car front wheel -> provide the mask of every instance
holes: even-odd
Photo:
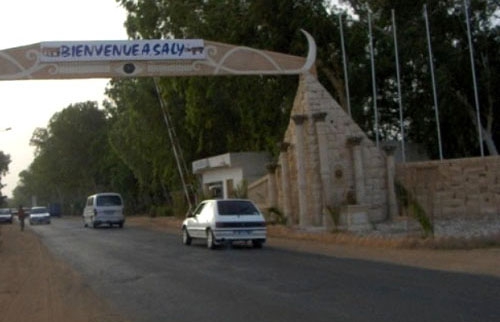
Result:
[[[189,234],[186,227],[183,227],[182,232],[182,241],[184,245],[191,245],[192,239],[189,235]]]

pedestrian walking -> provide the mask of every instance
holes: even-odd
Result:
[[[20,227],[21,231],[24,231],[24,227],[25,223],[24,224],[25,218],[25,213],[23,208],[22,205],[19,205],[18,212],[18,218],[20,222]]]

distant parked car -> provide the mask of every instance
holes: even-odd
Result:
[[[100,193],[89,196],[87,199],[86,205],[84,209],[83,216],[84,226],[86,227],[90,226],[96,228],[101,225],[108,225],[111,227],[116,224],[121,228],[123,227],[125,220],[123,212],[124,205],[122,197],[119,193],[107,192],[109,193]]]
[[[245,199],[209,199],[201,202],[190,216],[183,221],[182,226],[182,240],[185,245],[190,245],[193,239],[197,238],[206,240],[208,248],[212,249],[225,242],[251,242],[254,248],[261,248],[266,240],[266,225],[264,217],[257,207],[252,201]]]
[[[10,208],[1,208],[0,211],[0,222],[6,222],[12,224],[13,220],[13,216],[12,212]]]
[[[48,207],[37,206],[39,207],[32,207],[29,212],[29,221],[30,225],[39,224],[43,223],[50,224],[51,222],[50,214],[47,208]]]

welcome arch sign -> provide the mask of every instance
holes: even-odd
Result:
[[[43,42],[25,46],[0,50],[0,80],[73,79],[98,78],[178,76],[257,75],[289,75],[313,72],[316,55],[316,45],[311,35],[302,30],[307,40],[309,48],[307,58],[280,53],[198,39],[168,39],[112,41],[65,41]]]

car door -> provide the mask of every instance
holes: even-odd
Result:
[[[95,197],[91,196],[89,198],[88,196],[86,203],[83,214],[83,219],[85,224],[92,224],[91,219],[94,215],[94,209],[93,204],[94,198]]]
[[[203,225],[204,221],[202,213],[208,202],[201,202],[196,208],[193,212],[192,216],[186,221],[186,227],[190,236],[196,238],[201,238],[205,237],[205,235]]]

